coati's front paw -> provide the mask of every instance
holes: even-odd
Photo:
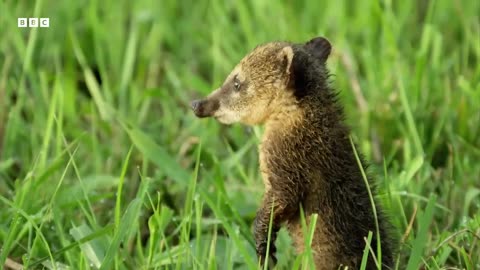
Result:
[[[254,221],[254,234],[256,246],[256,253],[262,267],[263,267],[267,259],[267,250],[268,242],[270,239],[270,243],[268,252],[269,262],[268,264],[270,268],[276,265],[277,259],[275,255],[276,251],[275,240],[279,229],[276,224],[272,224],[272,228],[270,238],[269,240],[268,223],[270,215],[261,208],[257,213],[257,215]]]

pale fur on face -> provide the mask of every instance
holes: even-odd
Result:
[[[249,125],[256,125],[265,123],[273,114],[280,111],[285,104],[284,98],[293,99],[293,97],[287,88],[289,77],[290,67],[293,56],[293,51],[291,47],[287,46],[281,47],[277,44],[268,44],[258,48],[245,57],[232,71],[227,77],[223,86],[210,94],[206,99],[217,99],[219,103],[219,108],[212,114],[218,121],[224,124],[230,124],[238,122]],[[243,88],[238,91],[232,91],[230,85],[235,76],[243,84]]]
[[[220,96],[219,103],[219,107],[212,116],[216,119],[221,123],[226,124],[232,124],[240,121],[244,116],[241,111],[233,109],[235,107],[229,106],[226,102],[228,97],[230,103],[235,100],[241,98],[239,93],[232,92],[227,95],[222,95],[222,88],[219,88],[212,92],[210,96]],[[236,74],[240,79],[244,79],[242,75],[241,67],[239,63],[234,69],[227,77],[225,82],[231,81]]]

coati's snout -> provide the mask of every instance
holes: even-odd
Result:
[[[206,99],[201,99],[192,101],[191,104],[191,108],[196,116],[200,118],[209,117],[213,116],[218,109],[219,107],[219,101],[215,99],[214,99],[204,98]]]
[[[191,102],[191,108],[196,116],[200,118],[213,117],[220,122],[226,124],[230,124],[239,121],[241,113],[241,108],[237,107],[240,97],[236,96],[230,89],[227,84],[215,90],[206,97],[202,99],[195,100]]]

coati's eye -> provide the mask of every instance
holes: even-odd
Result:
[[[234,79],[233,84],[236,91],[238,91],[240,89],[241,85],[241,84],[237,76],[235,76]]]

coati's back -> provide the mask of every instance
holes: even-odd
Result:
[[[350,130],[344,123],[344,113],[337,100],[337,93],[328,86],[328,75],[325,65],[326,55],[330,54],[323,44],[308,44],[304,46],[294,46],[294,54],[303,56],[293,62],[296,94],[299,105],[304,111],[304,116],[288,138],[295,147],[290,148],[298,163],[302,164],[303,192],[298,195],[303,197],[302,206],[307,217],[314,213],[318,214],[317,225],[312,245],[315,255],[316,265],[328,269],[336,269],[339,261],[354,270],[360,266],[364,249],[366,244],[365,240],[370,230],[373,234],[371,245],[373,251],[377,253],[377,226],[371,202],[366,185],[349,139]],[[393,266],[391,240],[388,231],[388,224],[377,202],[376,211],[382,254],[381,262],[383,266]],[[288,223],[289,230],[297,246],[301,251],[304,246],[299,215],[295,215]],[[377,269],[371,255],[368,264],[368,269]],[[365,161],[359,156],[364,171],[366,171]],[[370,187],[375,195],[375,185],[370,181]],[[272,141],[270,143],[279,147],[286,146]]]

